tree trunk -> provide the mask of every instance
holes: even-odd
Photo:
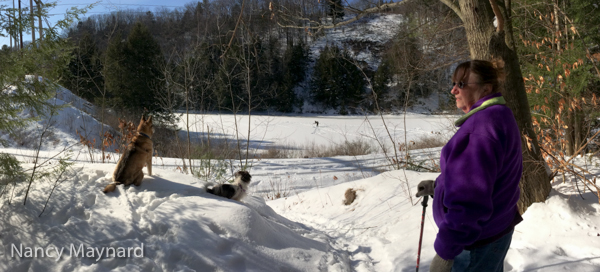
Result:
[[[536,136],[533,130],[532,120],[517,52],[515,51],[514,40],[512,36],[512,23],[510,19],[510,1],[506,1],[508,7],[502,7],[504,24],[504,29],[497,32],[493,24],[494,14],[489,0],[460,0],[459,4],[470,50],[470,55],[472,59],[490,60],[495,58],[503,60],[506,74],[506,79],[502,93],[507,102],[507,106],[512,110],[522,134],[523,164],[523,175],[520,183],[521,197],[518,204],[520,213],[523,213],[532,203],[545,201],[550,191],[551,187],[546,165],[541,153]]]

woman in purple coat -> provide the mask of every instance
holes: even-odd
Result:
[[[436,272],[481,271],[490,272],[503,271],[503,262],[511,242],[514,226],[522,220],[517,208],[517,202],[520,196],[519,183],[522,172],[522,158],[520,132],[515,119],[499,90],[499,72],[490,61],[474,60],[459,64],[454,73],[452,93],[456,99],[456,106],[466,114],[455,122],[459,129],[442,150],[440,161],[441,175],[434,181],[422,181],[418,186],[417,196],[432,195],[434,220],[439,228],[434,245],[436,253],[429,270]]]

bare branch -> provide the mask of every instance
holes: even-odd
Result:
[[[504,18],[500,11],[500,10],[496,1],[497,0],[490,0],[490,5],[491,3],[492,8],[497,20],[497,28],[496,32],[499,33],[504,30]]]

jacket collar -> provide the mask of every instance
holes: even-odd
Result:
[[[497,93],[491,94],[484,97],[477,101],[473,106],[468,113],[464,115],[457,120],[455,122],[455,126],[456,126],[460,127],[467,119],[477,112],[482,110],[490,106],[495,105],[502,105],[506,104],[506,100],[502,97],[501,93]]]

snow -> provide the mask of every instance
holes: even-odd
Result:
[[[404,16],[397,14],[372,14],[362,18],[356,22],[336,28],[326,30],[323,36],[317,35],[311,45],[310,54],[316,59],[324,47],[334,45],[340,48],[352,49],[348,51],[353,54],[356,60],[366,62],[374,71],[379,66],[380,58],[377,51],[381,51],[386,43],[395,36],[400,28]],[[350,48],[357,44],[365,44],[364,48]],[[330,19],[327,23],[331,23]]]
[[[413,197],[416,185],[421,180],[434,178],[439,174],[399,170],[385,170],[382,166],[387,162],[382,154],[320,158],[264,159],[254,161],[250,172],[253,176],[248,197],[239,203],[205,193],[206,182],[177,170],[177,159],[155,158],[152,176],[146,176],[141,186],[117,187],[117,191],[105,195],[100,190],[110,182],[116,158],[107,163],[91,163],[85,147],[76,144],[78,137],[67,124],[80,120],[76,126],[85,126],[97,132],[101,123],[78,108],[83,104],[72,103],[61,109],[52,127],[60,136],[57,142],[47,142],[39,156],[49,158],[69,146],[74,163],[65,180],[56,187],[43,214],[39,216],[54,183],[44,180],[35,180],[29,193],[27,205],[23,205],[26,183],[13,190],[12,185],[3,197],[0,225],[0,271],[398,271],[415,270],[422,209],[419,200]],[[523,216],[525,220],[516,227],[512,244],[505,261],[505,271],[600,271],[600,207],[596,193],[574,184],[575,178],[566,176],[567,180],[555,179],[550,197],[543,203],[533,204]],[[256,116],[251,119],[251,141],[258,148],[287,141],[299,144],[309,141],[327,144],[351,138],[378,138],[366,126],[365,116]],[[444,123],[448,116],[408,114],[404,126],[404,116],[385,116],[396,139],[403,139],[405,130],[409,140],[433,132],[452,134]],[[191,126],[201,133],[206,125],[220,130],[220,137],[234,138],[233,122],[237,120],[241,131],[247,131],[247,116],[207,114],[193,116]],[[427,272],[434,253],[433,244],[437,230],[429,207],[426,211],[420,269]],[[25,169],[31,169],[34,150],[14,145],[0,151],[18,156]],[[585,168],[594,176],[600,174],[598,158],[576,158],[573,163]],[[347,188],[357,190],[357,198],[350,206],[342,204]],[[410,155],[416,158],[439,154],[439,147],[424,151],[419,149]],[[384,133],[379,116],[371,116],[376,133]],[[34,131],[44,124],[43,120],[28,129]],[[274,192],[280,192],[283,197],[273,200]],[[312,123],[319,119],[319,128]]]
[[[301,146],[308,143],[320,145],[328,145],[350,141],[362,140],[374,144],[379,141],[388,146],[391,145],[390,136],[396,142],[413,141],[423,137],[438,135],[449,138],[448,127],[452,124],[454,116],[440,116],[409,113],[405,115],[359,116],[307,115],[285,116],[253,115],[248,123],[248,115],[240,114],[236,115],[230,114],[191,114],[189,119],[182,115],[178,127],[184,130],[189,126],[191,131],[202,132],[195,135],[206,137],[208,128],[210,128],[211,134],[231,139],[246,138],[250,127],[251,148],[264,149],[274,146]],[[318,127],[315,122],[319,123]]]

